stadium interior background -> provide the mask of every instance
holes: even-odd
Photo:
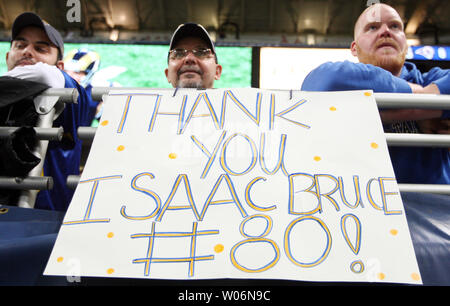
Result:
[[[13,1],[0,0],[0,53],[5,54],[9,50],[10,28],[15,17],[26,10],[36,12],[61,32],[66,43],[65,53],[77,47],[88,47],[101,55],[101,66],[96,78],[98,85],[108,81],[116,86],[164,88],[171,87],[163,75],[166,65],[168,46],[171,34],[179,24],[190,21],[201,23],[216,41],[218,57],[224,68],[221,80],[215,83],[215,87],[257,87],[269,89],[299,89],[306,74],[325,61],[347,60],[356,61],[349,50],[353,34],[353,25],[361,11],[369,4],[381,1],[371,0],[158,0],[88,0],[33,0],[19,0]],[[405,30],[410,46],[408,60],[412,61],[424,72],[435,66],[450,68],[450,1],[430,0],[387,0],[382,2],[395,7],[405,22]],[[7,70],[4,61],[0,63],[0,74]]]
[[[356,61],[349,49],[353,36],[353,26],[358,16],[369,3],[381,2],[393,6],[403,19],[410,48],[407,57],[424,72],[435,66],[450,69],[450,0],[211,0],[0,0],[0,51],[5,57],[10,45],[11,26],[16,16],[26,11],[35,12],[61,32],[65,42],[65,52],[83,46],[98,52],[101,57],[100,71],[95,74],[99,85],[112,82],[117,86],[132,87],[171,88],[164,75],[170,38],[177,26],[186,22],[196,22],[202,24],[216,41],[219,63],[223,65],[222,78],[214,84],[217,88],[258,87],[266,89],[299,89],[306,74],[323,62],[345,60]],[[73,285],[64,277],[46,277],[42,275],[64,214],[56,211],[30,210],[18,207],[9,207],[9,213],[0,210],[0,232],[9,233],[0,237],[0,262],[8,262],[0,270],[0,285]],[[448,261],[448,196],[407,192],[402,195],[415,249],[424,285],[450,285],[450,273],[448,265],[442,264]],[[106,284],[105,279],[83,277],[80,284]],[[137,284],[132,280],[118,279],[117,284]],[[4,59],[0,64],[0,75],[7,71]],[[275,280],[276,285],[293,285],[286,281]],[[87,144],[82,156],[84,163],[89,148]],[[231,280],[226,285],[247,284]],[[192,284],[211,285],[209,280]],[[270,281],[257,284],[274,285]]]

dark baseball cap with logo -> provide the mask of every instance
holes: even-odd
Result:
[[[179,41],[187,37],[197,37],[205,41],[208,46],[212,51],[217,63],[217,57],[215,49],[214,43],[206,29],[202,25],[195,23],[185,23],[178,26],[178,27],[174,32],[171,39],[169,51],[176,47]]]
[[[57,30],[34,13],[30,12],[25,12],[18,16],[15,20],[12,27],[12,34],[11,41],[14,41],[22,29],[29,26],[35,26],[43,29],[46,33],[50,41],[56,46],[59,51],[58,60],[61,60],[64,54],[64,43],[61,35]]]
[[[197,37],[201,39],[206,42],[209,48],[215,53],[215,49],[214,44],[209,34],[203,26],[199,24],[195,23],[185,23],[178,26],[178,27],[173,34],[170,43],[170,51],[174,48],[180,40],[186,37]]]

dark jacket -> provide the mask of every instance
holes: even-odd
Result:
[[[20,127],[9,135],[0,138],[0,176],[17,177],[23,177],[39,163],[41,159],[33,154],[36,143],[36,135],[34,129],[38,116],[32,99],[50,87],[43,84],[31,81],[10,77],[2,76],[0,79],[0,127]],[[5,190],[0,187],[0,199],[3,203],[12,205],[17,195],[18,191]]]

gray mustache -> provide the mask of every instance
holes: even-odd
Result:
[[[185,66],[180,69],[179,69],[177,73],[179,77],[182,73],[189,72],[195,72],[201,75],[203,75],[203,71],[197,67],[195,66]]]

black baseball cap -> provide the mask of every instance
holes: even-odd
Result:
[[[214,54],[216,54],[214,44],[209,34],[203,26],[199,24],[195,23],[185,23],[178,26],[178,27],[173,34],[170,43],[170,51],[174,48],[180,40],[186,37],[197,37],[205,41]]]
[[[23,28],[30,26],[35,26],[43,29],[46,33],[50,41],[58,48],[59,52],[59,58],[57,59],[62,59],[64,52],[64,43],[62,37],[58,31],[52,26],[43,20],[37,15],[31,12],[26,12],[16,17],[12,27],[12,34],[11,41],[15,40],[17,36]]]

